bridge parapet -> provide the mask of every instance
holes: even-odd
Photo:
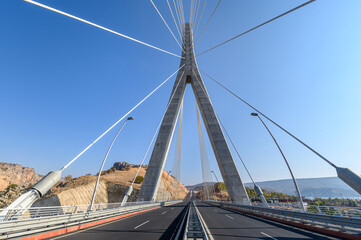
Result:
[[[326,230],[321,230],[318,232],[327,232],[332,231],[337,234],[345,234],[347,239],[347,235],[360,237],[361,233],[361,208],[324,206],[306,206],[306,212],[301,212],[301,209],[294,208],[290,209],[289,206],[283,205],[284,208],[280,208],[281,204],[274,205],[269,208],[258,206],[241,205],[228,202],[206,201],[207,203],[250,214],[263,217],[282,222],[289,223],[295,223],[290,225],[300,226],[312,230],[317,231],[317,228]],[[354,239],[353,237],[348,239]]]

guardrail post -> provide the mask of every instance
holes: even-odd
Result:
[[[76,213],[78,206],[75,206],[73,213],[74,215]]]

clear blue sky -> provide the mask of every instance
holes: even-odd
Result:
[[[2,0],[0,4],[0,26],[2,33],[0,39],[0,161],[20,164],[35,168],[38,173],[45,174],[49,171],[59,169],[75,156],[140,100],[178,68],[179,59],[85,24],[19,0]],[[228,44],[199,57],[197,61],[200,68],[226,85],[339,166],[348,167],[360,174],[361,99],[361,20],[360,15],[361,1],[318,0],[314,3]],[[289,178],[289,174],[271,138],[257,120],[250,117],[251,110],[204,76],[204,80],[215,108],[233,138],[256,181]],[[178,54],[180,50],[149,1],[86,0],[46,0],[41,2]],[[223,1],[196,49],[197,53],[207,49],[302,3],[297,0],[235,0]],[[136,119],[127,125],[117,141],[105,167],[109,168],[116,161],[140,162],[165,109],[174,80],[169,82],[132,114]],[[184,112],[181,180],[186,184],[201,182],[201,167],[196,122],[196,113],[193,93],[188,86],[185,97]],[[297,178],[335,176],[335,170],[273,126],[269,124],[290,162]],[[116,132],[112,132],[68,168],[64,174],[80,175],[97,172],[107,147]],[[175,29],[165,1],[154,1],[171,27]],[[202,29],[218,1],[209,0],[200,25]],[[209,141],[206,139],[211,168],[216,171],[217,166]],[[174,153],[173,142],[165,170],[171,170]],[[249,179],[236,156],[239,172],[246,183]]]

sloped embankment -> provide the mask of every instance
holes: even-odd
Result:
[[[52,188],[48,196],[36,202],[33,206],[57,206],[86,205],[90,204],[97,176],[93,175],[87,175],[72,179],[68,179]],[[118,170],[102,175],[96,196],[95,203],[108,203],[121,202],[125,193],[125,192],[130,185],[136,173],[137,168],[128,168],[130,169],[120,171]],[[172,199],[179,198],[183,199],[186,195],[188,191],[184,185],[179,182],[174,178],[164,171],[162,175],[161,184],[160,182],[157,198],[158,200],[165,199]],[[135,201],[140,190],[141,184],[135,183],[133,186],[134,190],[128,201]],[[141,168],[139,175],[144,177],[146,169],[145,168]]]

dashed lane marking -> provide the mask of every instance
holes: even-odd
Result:
[[[161,213],[162,215],[166,213],[168,211],[163,211],[165,212]]]
[[[265,233],[261,232],[262,235],[263,233],[263,235],[268,237],[274,240],[277,240],[277,238],[275,238]]]
[[[133,228],[136,229],[144,225],[149,222],[151,221],[149,220]]]
[[[228,215],[224,215],[227,217],[233,220],[234,218]]]

